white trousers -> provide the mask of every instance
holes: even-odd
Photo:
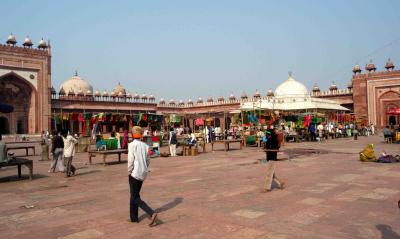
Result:
[[[176,144],[171,144],[169,145],[170,153],[172,157],[177,156],[176,153]]]

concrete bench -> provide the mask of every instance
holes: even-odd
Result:
[[[18,177],[20,180],[21,176],[21,169],[22,165],[26,166],[29,170],[29,177],[31,181],[33,178],[33,161],[31,160],[26,159],[22,158],[16,158],[14,159],[9,160],[11,161],[4,162],[0,162],[0,168],[3,167],[17,166],[18,170]]]

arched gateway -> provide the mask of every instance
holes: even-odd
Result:
[[[50,48],[44,48],[20,47],[13,45],[4,45],[0,44],[0,105],[6,105],[14,109],[9,112],[0,112],[0,132],[3,134],[36,134],[49,129],[51,112],[51,57]]]
[[[36,118],[35,105],[36,91],[34,87],[31,83],[22,77],[13,72],[0,76],[0,87],[1,103],[9,105],[15,109],[9,113],[0,113],[0,117],[2,117],[2,120],[0,120],[0,128],[2,134],[16,133],[25,134],[29,133],[29,128],[36,129],[35,125],[30,125],[30,119]]]

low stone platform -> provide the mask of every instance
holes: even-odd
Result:
[[[103,165],[99,164],[87,165],[87,153],[78,154],[74,162],[78,169],[76,177],[67,178],[61,173],[47,173],[50,162],[38,161],[39,156],[27,157],[34,160],[34,180],[17,180],[16,169],[0,169],[0,238],[62,238],[66,239],[85,238],[308,238],[398,238],[400,234],[400,210],[397,204],[400,199],[400,164],[361,163],[358,159],[358,153],[368,143],[375,143],[377,153],[384,149],[389,153],[400,154],[400,146],[383,144],[381,136],[361,137],[356,142],[352,139],[340,139],[319,143],[288,143],[283,148],[290,156],[290,160],[278,162],[277,174],[288,183],[285,190],[275,189],[268,193],[261,193],[265,172],[265,164],[259,162],[266,155],[260,148],[246,148],[240,150],[207,152],[194,157],[157,158],[152,160],[150,175],[143,185],[141,196],[151,206],[159,212],[159,225],[151,228],[147,226],[148,220],[143,214],[139,225],[128,222],[129,193],[125,154],[122,159],[124,163]]]

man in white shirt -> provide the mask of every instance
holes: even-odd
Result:
[[[317,127],[319,138],[320,141],[324,140],[323,139],[323,130],[324,128],[321,122]]]
[[[142,137],[142,130],[140,126],[135,126],[132,128],[132,132],[134,140],[128,145],[128,171],[129,175],[130,195],[130,221],[138,223],[138,209],[139,207],[147,213],[151,218],[150,226],[156,225],[157,214],[140,198],[140,192],[143,182],[147,175],[150,162],[149,151],[149,147],[139,139],[143,138]]]
[[[67,136],[64,132],[63,136],[64,146],[64,158],[67,168],[66,173],[67,177],[69,177],[72,175],[70,174],[75,175],[76,168],[72,165],[72,160],[75,154],[75,144],[79,143],[78,142],[78,140],[73,137],[69,133]]]

